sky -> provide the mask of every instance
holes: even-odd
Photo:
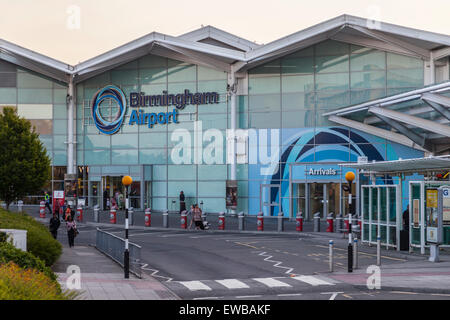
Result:
[[[0,0],[0,38],[64,62],[74,65],[154,31],[174,36],[180,35],[207,25],[211,25],[259,44],[265,44],[342,14],[348,14],[433,32],[450,35],[450,0],[296,0],[228,0],[224,1],[208,0]]]

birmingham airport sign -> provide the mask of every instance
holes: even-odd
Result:
[[[130,107],[135,108],[156,107],[161,106],[174,107],[172,111],[156,113],[152,112],[146,112],[142,109],[132,110],[128,124],[131,125],[146,125],[150,128],[157,124],[161,124],[178,123],[178,110],[184,109],[185,106],[195,104],[199,105],[208,104],[215,104],[219,103],[219,94],[216,92],[203,92],[191,93],[187,88],[184,93],[174,94],[169,94],[166,90],[158,95],[146,95],[142,92],[131,92],[129,96]],[[94,123],[99,131],[104,134],[111,135],[118,132],[123,123],[127,109],[127,100],[124,93],[119,87],[112,85],[108,85],[96,92],[93,97],[91,109]],[[109,121],[103,118],[100,112],[100,104],[107,99],[111,99],[115,101],[120,108],[113,120]]]

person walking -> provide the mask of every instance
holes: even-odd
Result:
[[[45,203],[45,207],[48,208],[50,215],[52,212],[50,205],[50,197],[47,191],[45,191],[44,197]]]
[[[78,233],[75,221],[74,221],[72,216],[70,214],[68,217],[68,220],[66,224],[68,237],[69,245],[70,249],[72,247],[74,247],[74,241],[75,237],[77,234]]]
[[[108,190],[106,188],[103,193],[103,210],[108,210],[109,208],[108,198],[109,198]]]
[[[195,204],[193,209],[192,216],[192,217],[189,228],[191,228],[193,221],[195,224],[195,226],[196,230],[200,230],[198,229],[204,230],[204,226],[202,218],[201,211],[197,204]]]
[[[50,220],[49,227],[49,229],[51,233],[55,240],[56,238],[57,240],[57,233],[58,229],[60,226],[60,221],[59,216],[57,216],[56,212],[55,212]]]
[[[402,215],[403,225],[403,230],[409,231],[409,204],[408,204],[406,209],[403,213]]]
[[[60,204],[59,200],[55,200],[54,209],[54,211],[55,209],[54,214],[56,213],[59,219],[60,215]]]
[[[180,208],[179,212],[180,214],[184,211],[186,210],[185,196],[183,192],[184,191],[181,191],[179,197],[180,204]]]

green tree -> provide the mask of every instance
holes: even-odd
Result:
[[[15,200],[30,194],[37,194],[50,178],[51,174],[50,160],[46,153],[46,150],[34,128],[29,121],[18,116],[13,108],[9,107],[3,109],[3,113],[0,113],[0,199],[5,201],[8,210],[10,204]]]

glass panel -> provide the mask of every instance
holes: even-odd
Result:
[[[279,112],[266,112],[264,113],[250,113],[249,118],[249,127],[252,128],[279,128],[280,126],[281,120],[280,122],[281,113]]]
[[[52,89],[18,89],[18,103],[42,104],[50,103],[52,103]]]
[[[168,179],[171,180],[195,180],[196,178],[196,166],[194,165],[169,165],[168,168]]]
[[[299,57],[295,58],[291,57],[282,59],[281,66],[281,72],[284,74],[304,74],[313,73],[314,71],[314,61],[312,56],[306,57]]]
[[[281,81],[282,85],[281,91],[284,93],[293,92],[312,92],[314,89],[314,76],[312,75],[302,75],[300,76],[283,76]]]
[[[316,77],[316,89],[323,91],[340,91],[349,89],[349,73],[340,73],[338,74],[318,74]]]
[[[387,65],[388,69],[416,69],[414,68],[420,69],[418,68],[423,69],[423,61],[420,59],[403,55],[391,53],[387,53]]]
[[[386,53],[381,51],[373,50],[368,48],[364,48],[356,52],[352,52],[352,54],[350,57],[350,61],[351,71],[359,71],[378,70],[382,70],[386,69]]]
[[[351,72],[351,88],[365,88],[369,89],[384,88],[386,85],[386,76],[384,71],[374,71],[370,72]]]
[[[111,154],[112,156],[112,164],[138,164],[138,150],[113,150]]]
[[[340,192],[341,188],[339,183],[330,183],[327,185],[328,199],[328,213],[334,213],[335,216],[339,214],[341,210],[340,209]]]
[[[17,77],[17,86],[20,88],[52,88],[52,82],[48,80],[30,73],[24,72],[18,72]]]
[[[148,55],[143,57],[138,60],[139,66],[141,68],[153,68],[162,67],[166,68],[167,66],[167,58],[159,56],[153,55]]]
[[[248,89],[249,95],[252,94],[262,94],[279,93],[281,88],[280,87],[281,83],[280,82],[280,78],[279,76],[277,77],[267,77],[249,78],[249,85]]]
[[[226,185],[225,181],[218,181],[210,182],[204,181],[201,183],[199,183],[198,188],[198,196],[201,197],[223,197],[224,201]]]
[[[139,152],[139,163],[142,164],[163,164],[167,163],[167,149],[140,149]]]
[[[226,80],[227,78],[227,73],[222,71],[219,71],[214,69],[208,68],[202,66],[198,66],[198,80]]]
[[[85,135],[85,148],[88,149],[101,149],[110,148],[110,137],[106,135],[96,134],[98,135]]]
[[[177,64],[179,65],[173,66],[168,68],[168,81],[171,82],[196,81],[196,66],[192,65],[185,65],[181,63]]]
[[[315,119],[315,110],[298,110],[296,111],[284,111],[282,115],[282,128],[297,128],[310,127],[314,127]]]
[[[316,57],[316,72],[321,73],[344,72],[349,72],[349,56],[347,55],[341,55],[339,56],[332,56]]]
[[[280,95],[278,94],[269,94],[265,95],[250,95],[249,98],[249,111],[279,111],[280,109]]]
[[[388,70],[387,75],[387,83],[388,87],[419,87],[423,86],[424,76],[423,69],[402,69],[400,70]]]
[[[0,88],[0,103],[5,103],[16,104],[17,102],[17,92],[16,88]]]
[[[12,73],[0,72],[0,87],[5,87],[12,88],[17,86],[17,82],[16,80],[17,78],[16,73]]]
[[[139,71],[141,84],[144,85],[156,83],[164,83],[164,85],[167,81],[167,70],[164,66],[164,68],[141,69]]]
[[[331,40],[326,40],[316,45],[316,55],[319,56],[338,55],[345,54],[349,53],[349,44],[337,41]]]
[[[312,219],[314,215],[314,214],[318,212],[320,212],[321,217],[322,216],[323,210],[323,183],[309,183],[309,195],[310,211],[310,215]]]
[[[27,119],[52,119],[53,117],[53,105],[49,104],[33,105],[35,104],[19,104],[17,110],[18,115]]]
[[[33,126],[36,128],[36,132],[40,134],[46,135],[50,135],[54,132],[52,131],[53,127],[53,121],[51,120],[29,120],[32,126]]]

